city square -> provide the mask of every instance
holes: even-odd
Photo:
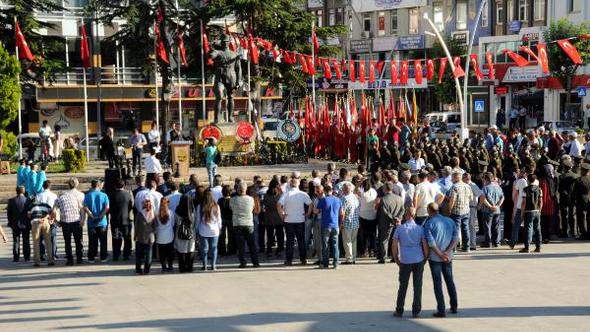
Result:
[[[0,0],[0,331],[426,331],[590,331],[590,268],[590,1],[580,0],[85,0]]]

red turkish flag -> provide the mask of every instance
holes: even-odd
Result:
[[[161,38],[159,28],[157,24],[156,24],[155,28],[156,44],[156,50],[158,58],[167,64],[169,64],[169,60],[167,51],[166,50],[163,42]]]
[[[470,61],[472,66],[473,66],[477,79],[480,81],[482,80],[484,76],[480,69],[479,68],[477,61],[477,55],[475,54],[471,54],[470,57]]]
[[[421,60],[414,60],[415,74],[415,78],[416,84],[422,84],[423,80],[423,69]]]
[[[320,45],[316,35],[315,30],[312,30],[312,41],[314,49],[314,54],[317,54],[320,48]]]
[[[33,61],[34,57],[31,51],[22,32],[18,23],[19,22],[15,22],[15,32],[16,44],[18,48],[19,52],[19,59],[25,59],[29,61]]]
[[[520,46],[519,49],[524,52],[526,53],[534,59],[538,61],[538,57],[537,56],[529,47],[525,46]]]
[[[322,63],[324,71],[324,77],[329,80],[330,78],[331,80],[332,76],[330,65],[327,59],[323,58],[322,61]]]
[[[401,62],[400,79],[400,84],[403,85],[407,85],[408,81],[408,75],[409,77],[408,70],[408,60],[404,60]]]
[[[427,80],[432,80],[434,76],[434,60],[432,59],[427,59],[426,64],[427,68],[426,75]]]
[[[354,83],[355,81],[356,83],[356,73],[355,62],[354,60],[350,60],[349,63],[349,68],[348,72],[349,76],[349,80]]]
[[[376,62],[372,60],[369,63],[369,83],[374,83],[375,79],[375,72]]]
[[[259,51],[257,46],[251,34],[249,34],[248,47],[248,51],[250,59],[254,65],[259,63]]]
[[[494,80],[495,78],[494,66],[493,61],[494,54],[491,52],[486,52],[486,57],[487,67],[489,71],[488,77],[490,80]]]
[[[303,54],[298,54],[299,61],[302,67],[301,69],[303,73],[307,74],[308,73],[307,62]]]
[[[91,66],[91,61],[88,42],[87,35],[85,29],[85,27],[82,23],[81,30],[81,38],[80,49],[80,53],[82,64],[84,68],[90,68]]]
[[[186,51],[183,40],[182,33],[180,30],[181,29],[178,29],[177,34],[177,42],[183,65],[186,66],[187,64],[186,55]]]
[[[570,58],[574,63],[575,64],[580,65],[584,64],[581,58],[579,53],[576,48],[569,40],[565,39],[557,41],[558,44],[562,49]]]
[[[506,54],[515,62],[518,67],[523,67],[528,65],[529,63],[530,62],[523,57],[513,52],[506,49],[502,51],[502,52]]]
[[[465,76],[465,73],[461,66],[460,61],[461,61],[461,57],[457,57],[454,57],[453,61],[454,63],[455,69],[453,73],[453,75],[456,79],[457,78]]]
[[[443,78],[446,67],[448,60],[447,58],[441,58],[440,60],[439,73],[438,78],[438,82],[439,84],[442,83],[442,78]]]
[[[359,80],[361,83],[365,83],[366,82],[365,77],[365,62],[364,60],[360,60],[359,63]]]
[[[549,74],[549,70],[548,57],[546,44],[540,43],[541,44],[537,44],[538,56],[538,61],[541,66],[542,70],[545,75]]]
[[[335,73],[336,79],[341,79],[342,77],[342,72],[340,67],[340,63],[338,60],[332,59],[331,61],[333,65]]]
[[[308,74],[311,75],[315,75],[316,71],[315,68],[315,64],[311,56],[309,55],[305,55],[306,61],[307,59],[307,64]]]
[[[390,64],[391,80],[391,84],[396,85],[398,84],[398,65],[397,61],[393,60],[392,60]]]

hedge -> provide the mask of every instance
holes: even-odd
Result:
[[[65,168],[67,172],[74,172],[72,173],[78,172],[84,169],[86,161],[85,151],[78,149],[64,149],[62,155]]]

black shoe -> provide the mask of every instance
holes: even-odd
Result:
[[[239,268],[246,268],[247,266],[247,264],[245,263],[241,263],[239,266]]]
[[[450,311],[450,313],[455,314],[459,313],[458,312],[458,309],[456,308],[451,308]]]
[[[385,260],[383,259],[379,259],[378,262],[378,264],[385,264]],[[342,264],[344,264],[343,262]]]
[[[402,318],[403,314],[403,312],[398,311],[394,311],[393,316],[395,317]]]
[[[470,247],[470,250],[475,251],[478,249],[475,247]]]
[[[292,266],[292,262],[290,261],[285,261],[284,264],[286,266]]]
[[[301,265],[307,265],[307,260],[303,259],[305,260],[301,260]]]
[[[529,248],[524,248],[520,250],[519,249],[519,253],[528,253],[530,252]]]
[[[418,312],[416,313],[412,313],[412,318],[416,319],[419,318],[419,314],[421,313]]]
[[[67,261],[66,264],[68,266],[73,266],[74,264],[74,262],[72,261]]]
[[[254,263],[253,266],[255,268],[259,268],[260,266],[260,264],[258,263]]]
[[[19,262],[19,258],[13,258],[13,260],[11,261],[15,262]]]
[[[446,316],[446,314],[444,313],[435,312],[437,313],[433,313],[433,317],[440,318],[445,318]]]
[[[78,264],[82,264],[83,263],[83,259],[77,259],[76,263]]]
[[[51,262],[47,264],[49,265],[47,266],[55,266],[55,262]]]
[[[541,252],[541,248],[540,247],[536,247],[534,251],[536,253],[540,253]]]
[[[487,243],[480,244],[480,247],[483,248],[490,248],[491,246],[491,245]]]

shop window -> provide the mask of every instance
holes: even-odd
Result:
[[[498,2],[496,2],[496,24],[499,25],[503,25],[504,13],[503,3],[500,1]]]
[[[546,0],[535,0],[534,15],[534,19],[537,21],[544,21],[545,19],[546,11],[545,13],[546,5]]]
[[[519,20],[522,21],[528,21],[528,0],[519,0],[518,17]]]
[[[398,11],[399,10],[395,9],[390,12],[391,18],[391,34],[397,34],[398,32]]]
[[[481,27],[488,27],[489,21],[489,8],[487,0],[486,2],[483,9],[481,17]]]
[[[468,17],[467,11],[468,9],[467,0],[457,0],[456,7],[456,30],[466,30],[467,28],[467,15]]]
[[[334,8],[330,8],[332,9],[329,9],[328,18],[328,24],[329,26],[333,26],[336,25],[336,11]]]
[[[443,9],[443,5],[441,1],[436,1],[434,2],[433,3],[433,9],[434,23],[439,32],[444,30],[444,20]]]
[[[363,31],[367,32],[371,32],[371,16],[369,15],[365,15],[363,18]]]
[[[316,10],[311,12],[316,18],[316,26],[319,27],[323,27],[323,10]]]
[[[409,11],[409,27],[408,32],[411,34],[417,34],[419,29],[419,9],[417,8],[411,8]]]
[[[344,24],[344,8],[337,8],[336,11],[336,23],[337,25],[341,25]]]

